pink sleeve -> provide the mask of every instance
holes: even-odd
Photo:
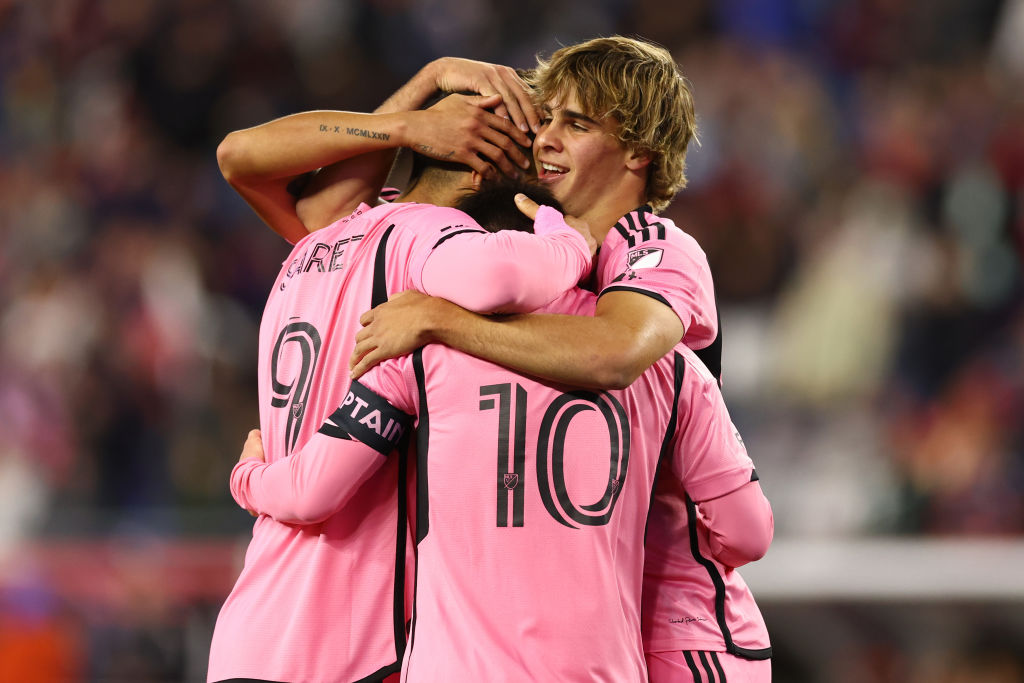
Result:
[[[363,382],[353,381],[343,402],[312,438],[285,458],[269,464],[253,459],[241,461],[232,470],[230,484],[231,494],[240,506],[284,523],[310,524],[322,521],[341,509],[353,493],[385,460],[411,426],[412,416],[396,407],[377,391],[381,385],[393,388],[398,405],[410,407],[413,402],[407,398],[399,361],[387,361],[364,375]],[[383,374],[394,374],[396,378],[381,379]]]
[[[530,312],[542,306],[573,286],[589,273],[591,265],[590,251],[585,239],[565,223],[561,214],[549,207],[541,206],[535,222],[535,234],[507,230],[494,233],[473,231],[461,232],[450,239],[444,238],[432,245],[421,270],[412,269],[415,287],[427,294],[447,299],[467,309],[478,312]]]
[[[336,439],[317,432],[303,447],[286,458],[270,464],[254,459],[241,460],[232,470],[230,482],[231,493],[238,504],[245,509],[269,516],[278,522],[298,524],[312,524],[325,520],[343,506],[353,492],[384,462],[386,457],[360,441]]]
[[[600,294],[612,291],[632,291],[654,298],[672,309],[680,319],[685,329],[683,341],[690,349],[701,349],[714,342],[718,333],[718,320],[713,281],[706,255],[694,238],[676,227],[666,219],[662,219],[646,232],[624,236],[620,225],[609,233],[602,247],[598,273],[598,286]]]
[[[684,349],[682,362],[686,365],[679,407],[679,426],[673,445],[673,471],[682,482],[689,496],[697,503],[720,497],[738,489],[750,481],[754,468],[741,437],[733,424],[716,381],[689,349]]]
[[[735,568],[764,557],[773,538],[774,528],[773,514],[770,504],[757,481],[751,481],[738,489],[723,496],[699,503],[697,507],[709,532],[709,543],[713,557],[724,565]]]

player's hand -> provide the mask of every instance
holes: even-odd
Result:
[[[239,458],[239,462],[249,459],[256,459],[261,462],[265,462],[265,455],[262,440],[261,431],[258,429],[253,429],[248,432],[247,438],[243,445],[243,449]]]
[[[356,343],[349,362],[352,378],[357,379],[381,361],[409,353],[432,341],[432,330],[436,328],[437,321],[447,308],[459,308],[448,301],[423,294],[414,290],[407,290],[361,315],[360,322],[363,327],[356,335]]]
[[[239,458],[239,462],[250,459],[257,460],[261,462],[265,462],[265,456],[260,429],[253,429],[248,432],[247,438],[243,445],[243,449]],[[247,509],[250,515],[254,517],[258,516],[255,511]]]
[[[420,153],[435,159],[458,162],[469,166],[485,176],[492,175],[494,167],[513,177],[530,167],[530,162],[523,150],[531,145],[529,137],[509,120],[488,111],[501,101],[499,95],[475,96],[453,94],[427,109],[407,113],[408,124],[405,145]]]
[[[501,95],[501,101],[495,108],[495,113],[499,116],[509,119],[524,133],[532,130],[535,134],[539,128],[540,117],[533,103],[529,87],[511,67],[460,58],[446,57],[437,60],[431,65],[435,70],[435,84],[439,89],[449,92],[465,91],[478,93],[482,95]]]
[[[566,214],[563,217],[566,224],[581,234],[587,242],[591,256],[595,255],[599,245],[590,230],[589,224],[585,221],[579,218]],[[524,194],[520,193],[515,196],[516,206],[522,213],[532,220],[536,221],[539,208],[539,205]]]

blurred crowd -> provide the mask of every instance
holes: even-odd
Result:
[[[1024,0],[0,0],[0,568],[18,587],[0,614],[55,614],[53,637],[71,666],[81,665],[80,647],[66,642],[59,614],[21,559],[25,545],[57,538],[191,538],[244,536],[250,519],[232,504],[226,483],[246,431],[256,424],[255,338],[266,293],[289,247],[264,226],[218,175],[214,148],[227,132],[307,108],[371,110],[429,60],[446,54],[529,67],[535,53],[609,33],[641,35],[669,47],[694,87],[700,140],[688,157],[690,183],[665,213],[692,234],[709,255],[723,321],[725,395],[773,503],[778,536],[917,534],[1024,535]],[[95,652],[137,651],[113,638],[86,645]],[[5,624],[0,620],[0,680],[5,676]],[[179,655],[169,679],[189,677]],[[145,670],[129,668],[124,680],[147,680]]]

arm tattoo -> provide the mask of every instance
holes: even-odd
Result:
[[[452,159],[455,155],[455,150],[450,151],[445,154],[442,154],[438,152],[432,147],[428,145],[417,144],[413,147],[420,153],[433,158],[441,160],[447,160]]]
[[[346,127],[344,132],[351,135],[386,141],[390,140],[390,134],[386,133],[353,127]],[[324,124],[319,124],[319,132],[325,132],[342,133],[342,127],[338,125],[331,126]]]

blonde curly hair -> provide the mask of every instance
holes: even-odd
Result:
[[[677,192],[685,186],[685,160],[688,143],[696,136],[696,117],[692,93],[689,84],[679,71],[670,53],[658,45],[632,38],[615,36],[595,39],[559,49],[546,60],[538,57],[538,65],[528,77],[538,104],[555,102],[573,92],[587,115],[599,119],[609,116],[619,123],[616,138],[630,150],[651,154],[651,161],[646,190],[646,200],[656,212],[667,206]]]

